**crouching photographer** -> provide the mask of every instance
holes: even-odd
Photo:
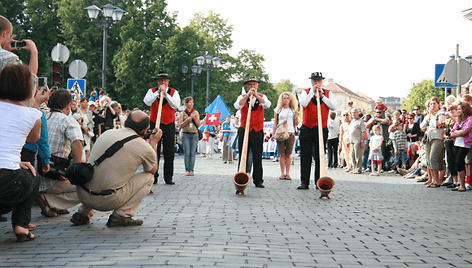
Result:
[[[151,133],[149,145],[143,138],[149,128],[149,117],[142,111],[132,111],[125,123],[125,128],[107,131],[97,139],[92,149],[88,162],[92,164],[99,163],[94,169],[94,174],[91,181],[77,187],[77,193],[82,204],[78,211],[72,217],[70,221],[76,225],[83,225],[88,223],[93,215],[93,210],[106,211],[113,211],[107,222],[107,227],[120,226],[135,226],[142,225],[144,221],[132,219],[143,198],[150,192],[158,166],[155,151],[162,134],[161,130]],[[110,156],[107,150],[118,145],[120,149]],[[143,172],[135,173],[140,165],[143,165]]]

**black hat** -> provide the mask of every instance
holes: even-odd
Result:
[[[326,78],[324,77],[323,77],[321,72],[316,72],[312,73],[310,78],[308,79],[315,80],[321,80]]]
[[[162,71],[160,71],[156,77],[153,77],[153,80],[162,79],[170,79],[170,78],[167,73],[168,72]]]
[[[249,77],[248,77],[244,83],[244,85],[250,82],[255,82],[260,83],[256,77],[252,76],[251,76]]]

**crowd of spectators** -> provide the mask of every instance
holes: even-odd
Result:
[[[428,109],[422,113],[420,105],[415,105],[411,111],[403,110],[389,112],[379,99],[372,115],[368,114],[358,116],[358,111],[354,107],[342,113],[342,122],[337,122],[332,116],[329,124],[336,126],[340,124],[339,128],[329,128],[331,142],[328,142],[328,168],[342,167],[347,172],[358,174],[369,172],[373,176],[378,176],[386,172],[398,174],[408,179],[415,179],[428,187],[433,188],[444,186],[460,192],[472,189],[469,183],[471,174],[472,154],[470,149],[472,145],[472,97],[469,93],[469,86],[464,86],[458,97],[448,96],[443,104],[436,96],[431,98],[424,104]],[[333,142],[339,140],[338,153],[338,160],[333,155]],[[362,146],[357,145],[361,136]],[[361,147],[362,154],[358,152]]]

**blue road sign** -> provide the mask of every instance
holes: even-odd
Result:
[[[85,96],[86,92],[86,80],[84,79],[68,79],[67,82],[67,89],[71,90],[73,92],[71,93],[78,92],[79,92],[81,97]]]
[[[442,88],[452,88],[457,87],[454,85],[449,83],[447,80],[445,76],[444,70],[445,64],[436,64],[435,67],[435,87]]]

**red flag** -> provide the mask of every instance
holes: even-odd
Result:
[[[218,126],[219,124],[221,112],[217,113],[208,113],[206,116],[206,125],[213,125]]]

